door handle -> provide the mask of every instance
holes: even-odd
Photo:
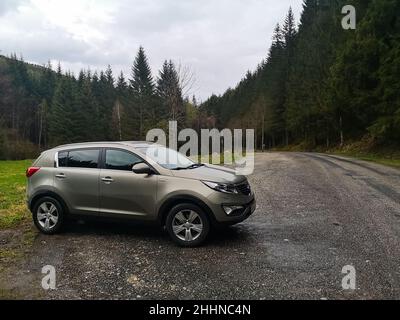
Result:
[[[61,174],[57,174],[56,177],[57,178],[61,179],[65,179],[66,177],[67,176],[63,173],[59,173]]]
[[[110,183],[115,181],[110,177],[104,177],[106,178],[102,178],[101,180],[106,183]]]

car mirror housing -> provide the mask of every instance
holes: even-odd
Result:
[[[154,174],[154,172],[152,168],[148,165],[147,164],[142,162],[142,163],[135,164],[132,168],[132,171],[136,174],[143,174],[150,175]]]

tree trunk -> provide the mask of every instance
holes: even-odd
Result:
[[[119,138],[121,142],[122,140],[122,134],[121,121],[120,108],[120,104],[118,100],[117,105],[117,114],[118,128]]]
[[[140,115],[138,116],[140,116],[139,123],[139,137],[140,135],[139,139],[142,139],[143,125],[143,112],[142,103],[140,103],[139,110]]]
[[[290,146],[289,145],[289,134],[287,128],[285,128],[285,139],[286,147]]]
[[[43,105],[41,105],[39,111],[39,128],[38,143],[39,151],[41,148],[42,135],[43,125]]]
[[[344,140],[343,125],[343,121],[341,115],[339,121],[340,137],[340,147],[342,148],[344,145]]]
[[[329,148],[330,146],[329,131],[329,125],[327,122],[326,135],[326,147]]]
[[[262,128],[261,145],[261,149],[263,153],[265,148],[265,143],[264,138],[265,140],[264,136],[265,134],[264,130],[265,132],[265,113],[263,112],[262,124]]]

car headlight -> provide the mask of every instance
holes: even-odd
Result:
[[[206,181],[202,181],[203,183],[212,189],[224,193],[233,194],[237,194],[239,193],[237,189],[234,185],[228,184],[218,183]]]

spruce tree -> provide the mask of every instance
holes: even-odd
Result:
[[[81,118],[77,120],[77,130],[79,137],[85,141],[90,141],[103,140],[102,128],[100,126],[104,124],[101,122],[99,102],[93,92],[90,76],[90,72],[86,73],[82,71],[79,76],[77,84],[77,98],[75,108],[77,110],[76,112]]]
[[[60,144],[72,142],[71,129],[72,125],[71,112],[72,108],[71,103],[71,99],[69,87],[70,86],[69,81],[65,76],[58,81],[54,95],[51,106],[52,105],[49,118],[50,121],[49,126],[49,132],[50,144],[54,146]]]
[[[144,137],[146,124],[152,113],[155,106],[154,96],[155,90],[154,82],[152,76],[150,67],[143,47],[140,47],[132,67],[132,78],[130,81],[130,86],[133,98],[138,109],[138,138],[143,139]]]
[[[179,76],[175,67],[174,63],[170,60],[171,61],[165,61],[162,68],[159,72],[159,76],[157,82],[157,93],[163,106],[163,110],[161,111],[161,115],[167,116],[170,120],[177,121],[182,121],[185,114],[184,105],[182,94],[182,90],[180,86],[179,80]]]

